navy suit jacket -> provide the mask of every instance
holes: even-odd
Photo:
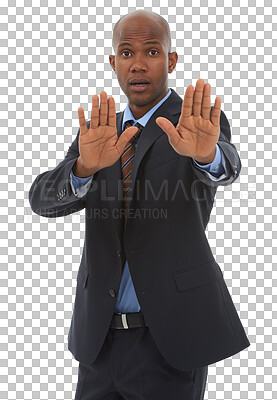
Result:
[[[222,110],[220,120],[220,133],[218,144],[226,157],[227,176],[222,180],[213,182],[191,158],[177,154],[170,144],[166,133],[154,121],[159,115],[168,118],[176,127],[181,112],[182,98],[172,89],[171,95],[154,113],[146,125],[140,138],[132,167],[129,202],[125,219],[123,215],[122,182],[120,157],[116,163],[95,173],[89,190],[83,198],[76,198],[70,184],[70,172],[79,155],[78,143],[79,130],[64,159],[53,170],[44,172],[36,177],[29,191],[29,199],[32,210],[39,215],[50,218],[66,216],[85,208],[86,224],[84,247],[77,278],[76,298],[68,338],[69,349],[78,361],[89,364],[95,360],[104,342],[113,315],[123,267],[124,251],[127,258],[134,287],[146,322],[158,348],[166,360],[177,369],[188,370],[204,366],[232,356],[251,345],[247,337],[225,282],[223,274],[211,251],[205,232],[218,185],[230,185],[238,178],[241,168],[240,158],[235,147],[231,142],[230,126]],[[123,112],[118,112],[116,121],[118,137],[121,133]]]

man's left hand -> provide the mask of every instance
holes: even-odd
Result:
[[[182,111],[176,128],[169,120],[163,117],[157,117],[156,122],[165,132],[168,136],[169,141],[174,150],[181,155],[193,158],[200,163],[207,164],[213,162],[216,152],[216,146],[220,133],[221,98],[217,96],[211,113],[211,87],[209,83],[204,84],[204,79],[199,79],[196,84],[195,91],[192,84],[187,87],[182,106]]]

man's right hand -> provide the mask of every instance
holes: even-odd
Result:
[[[115,102],[112,96],[107,100],[107,93],[103,90],[100,94],[100,110],[99,107],[99,100],[98,95],[92,95],[92,106],[90,126],[88,130],[83,108],[79,106],[78,111],[80,129],[79,142],[79,151],[80,155],[77,161],[75,171],[82,177],[89,176],[101,169],[112,165],[121,157],[128,142],[139,130],[135,127],[128,127],[118,138],[116,124],[116,113]]]

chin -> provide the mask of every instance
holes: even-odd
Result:
[[[128,99],[130,103],[131,103],[137,106],[144,106],[152,102],[150,101],[153,101],[152,98],[146,97],[147,96],[142,96],[139,98],[138,99],[138,95],[136,98],[129,97]]]
[[[144,92],[140,93],[128,92],[126,95],[129,101],[131,101],[134,103],[140,104],[140,103],[144,104],[146,99],[147,100],[152,101],[153,99],[153,92],[145,93],[147,92],[143,93]]]

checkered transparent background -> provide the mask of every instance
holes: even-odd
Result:
[[[230,122],[233,141],[243,162],[239,179],[232,185],[218,189],[207,232],[207,236],[216,259],[223,271],[226,282],[251,343],[249,349],[209,367],[205,399],[277,399],[276,248],[276,158],[277,66],[276,43],[277,9],[272,1],[206,0],[185,1],[186,6],[178,7],[176,1],[100,1],[101,7],[96,7],[96,1],[29,1],[2,0],[0,9],[1,77],[1,217],[1,350],[0,399],[72,399],[76,388],[78,363],[67,349],[67,335],[71,319],[76,283],[75,279],[82,251],[85,230],[84,211],[63,218],[49,219],[33,214],[28,203],[28,191],[37,174],[54,168],[64,157],[78,130],[77,108],[82,105],[88,120],[91,107],[91,96],[104,90],[115,98],[117,111],[124,110],[126,99],[109,64],[108,54],[112,54],[112,28],[120,16],[137,9],[151,10],[160,14],[169,22],[172,34],[172,49],[177,51],[179,58],[175,71],[169,77],[169,85],[183,98],[187,86],[202,78],[212,86],[212,105],[216,96],[222,98],[222,108]]]

